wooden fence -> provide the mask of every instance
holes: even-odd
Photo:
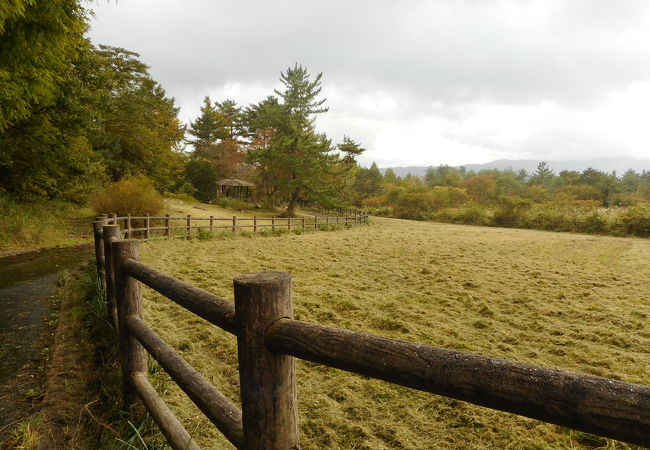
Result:
[[[240,217],[234,216],[226,218],[211,216],[207,217],[179,216],[172,216],[168,214],[164,216],[151,216],[147,214],[140,216],[118,216],[111,214],[100,216],[107,218],[110,223],[121,225],[121,231],[125,238],[139,237],[147,240],[156,235],[167,237],[176,236],[192,237],[194,232],[202,231],[249,231],[255,233],[265,230],[278,231],[313,230],[326,229],[332,226],[354,226],[367,223],[368,219],[368,213],[364,211],[342,211],[341,215],[332,216],[294,217]]]
[[[242,275],[234,279],[234,303],[161,272],[139,261],[138,240],[120,240],[120,229],[103,216],[94,223],[98,271],[106,286],[109,318],[118,330],[122,360],[124,403],[128,409],[138,396],[174,449],[197,449],[195,442],[147,381],[147,351],[156,360],[205,415],[238,449],[299,449],[296,391],[295,357],[417,389],[643,446],[650,446],[650,387],[609,379],[573,373],[329,327],[292,319],[291,275],[280,272],[266,272]],[[142,320],[142,283],[211,323],[237,336],[242,410],[238,408],[186,362]]]

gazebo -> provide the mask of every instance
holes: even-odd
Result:
[[[233,177],[228,177],[230,178],[223,179],[216,182],[217,186],[219,186],[218,193],[218,197],[227,197],[248,198],[250,195],[250,188],[255,186],[254,184],[241,180],[237,179]]]

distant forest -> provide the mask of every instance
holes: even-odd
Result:
[[[347,136],[338,144],[316,129],[315,119],[329,111],[321,94],[321,74],[312,76],[298,63],[279,73],[282,87],[252,105],[238,105],[234,100],[204,98],[199,116],[185,126],[179,121],[177,106],[151,74],[139,55],[126,49],[92,44],[84,35],[88,25],[88,11],[76,0],[15,0],[0,10],[0,204],[39,202],[47,199],[82,204],[111,182],[137,177],[149,179],[159,192],[190,195],[204,202],[214,201],[217,195],[216,180],[232,176],[255,183],[255,201],[265,206],[285,208],[285,214],[294,215],[299,204],[315,204],[328,208],[353,207],[370,209],[375,214],[405,218],[479,224],[629,234],[650,234],[650,173],[630,170],[620,175],[594,170],[553,172],[542,162],[535,171],[491,170],[472,171],[444,166],[428,169],[424,177],[398,177],[389,168],[383,175],[375,163],[364,169],[356,161],[365,150],[362,144]]]

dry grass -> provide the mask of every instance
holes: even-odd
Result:
[[[276,237],[237,237],[206,241],[170,240],[142,244],[143,260],[149,264],[217,294],[232,298],[232,280],[237,274],[265,270],[292,272],[297,319],[518,361],[650,385],[650,241],[636,238],[618,238],[428,223],[376,218],[371,226],[338,231]],[[302,445],[307,449],[334,448],[380,449],[385,448],[571,448],[589,447],[626,448],[624,444],[594,437],[547,424],[362,377],[307,362],[298,361],[298,388]],[[233,401],[238,401],[236,339],[150,291],[145,292],[146,321]],[[231,448],[227,442],[171,382],[164,397],[204,448]]]

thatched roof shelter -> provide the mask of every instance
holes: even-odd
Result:
[[[219,192],[219,196],[236,197],[249,197],[250,193],[250,188],[256,186],[252,183],[251,183],[231,177],[216,181],[216,185],[220,187]]]

